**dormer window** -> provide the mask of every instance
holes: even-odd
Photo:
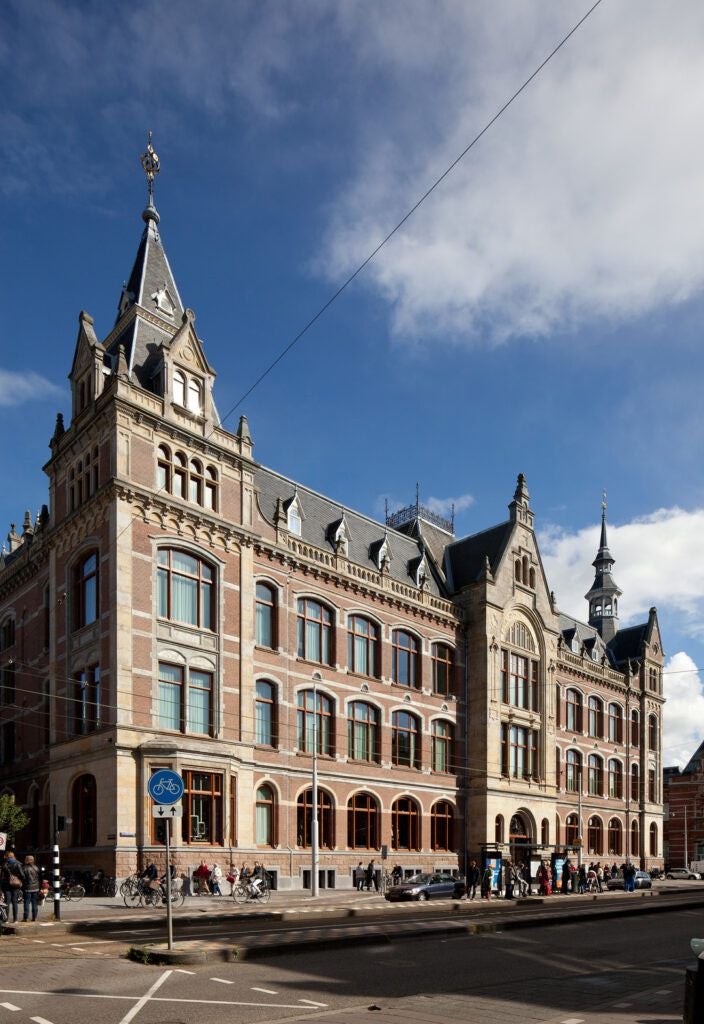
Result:
[[[302,526],[303,514],[297,492],[293,496],[290,500],[286,509],[287,521],[287,528],[289,532],[297,536],[301,536]]]
[[[175,404],[183,406],[185,405],[185,375],[180,370],[176,370],[173,375],[173,400]]]
[[[200,383],[195,378],[190,378],[188,382],[188,409],[192,412],[201,413],[202,405],[202,395]]]

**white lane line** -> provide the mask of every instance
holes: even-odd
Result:
[[[632,1006],[633,1004],[629,1002],[619,1002],[621,1003],[617,1003],[613,1004],[614,1008],[628,1008]]]
[[[243,1001],[184,999],[169,997],[153,997],[150,1001],[154,1002],[180,1004],[195,1004],[219,1006],[233,1006],[274,1009],[301,1009],[300,1004],[280,1004]],[[119,995],[78,992],[72,991],[40,991],[33,990],[0,990],[0,994],[18,994],[35,996],[39,995],[44,996],[95,999],[120,1000],[132,1001],[137,997],[128,995]],[[0,1003],[0,1006],[11,1006],[11,1004]],[[126,1024],[124,1018],[118,1024]]]
[[[266,994],[276,995],[279,993],[275,990],[271,990],[266,988],[253,986],[252,991],[260,992]]]
[[[50,996],[67,996],[71,998],[81,998],[102,999],[123,1000],[132,1001],[137,997],[129,995],[123,995],[101,994],[92,992],[88,993],[73,991],[63,991],[19,990],[8,990],[0,990],[0,994],[4,994]],[[8,1006],[11,1004],[0,1003],[0,1006]]]
[[[87,951],[84,948],[76,946],[73,946],[69,948],[73,951],[79,952],[83,953]]]
[[[319,1007],[327,1007],[328,1004],[307,999],[301,998],[299,1002],[309,1005]]]
[[[175,972],[181,973],[189,975],[195,975],[196,972],[184,969],[179,969],[178,968],[174,969],[174,971]]]
[[[671,994],[671,990],[656,990],[655,995],[660,995]]]
[[[37,1024],[51,1024],[53,1023],[44,1018],[40,1016],[35,1016],[30,1019]]]
[[[0,1005],[4,1008],[11,1011],[20,1011],[21,1008],[11,1003],[7,1002],[2,1002]]]
[[[296,1009],[300,1011],[301,1007],[300,1003],[294,1004],[283,1004],[240,1001],[216,1000],[192,999],[183,999],[168,997],[156,997],[151,1000],[153,1002],[179,1004],[196,1004],[210,1006],[234,1006],[256,1008],[279,1009]]]
[[[172,973],[172,970],[168,969],[154,983],[151,987],[127,1013],[118,1024],[128,1024],[139,1012]]]
[[[212,977],[210,980],[221,983],[226,984],[234,984],[234,981],[229,980],[216,977]]]
[[[584,1018],[570,1018],[564,1020],[559,1023],[561,1024],[584,1024]]]
[[[33,939],[29,940],[34,943],[41,944],[45,944],[45,940]]]

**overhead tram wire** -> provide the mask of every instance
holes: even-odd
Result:
[[[221,425],[233,414],[303,337],[308,331],[375,258],[378,254],[488,131],[586,21],[603,1],[597,0],[592,6],[576,23],[532,73],[491,118],[463,150],[412,206],[398,222],[356,268],[258,377],[221,419]]]

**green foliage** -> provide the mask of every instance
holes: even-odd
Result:
[[[22,809],[15,804],[13,798],[7,794],[0,796],[0,832],[6,832],[8,835],[8,847],[14,843],[16,835],[28,824],[29,818]]]

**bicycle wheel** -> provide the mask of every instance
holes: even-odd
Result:
[[[259,892],[258,897],[259,902],[266,903],[270,900],[271,892],[269,886],[262,886]]]
[[[109,897],[115,897],[117,893],[117,884],[115,878],[110,878],[106,885],[106,895]]]
[[[185,901],[185,895],[182,889],[172,890],[171,895],[171,901],[172,907],[179,907],[183,905]]]
[[[249,898],[249,894],[246,887],[243,885],[239,884],[234,887],[232,895],[234,900],[239,904],[245,904]]]
[[[69,895],[68,896],[69,899],[79,901],[85,896],[85,889],[81,884],[71,885],[68,891]]]

